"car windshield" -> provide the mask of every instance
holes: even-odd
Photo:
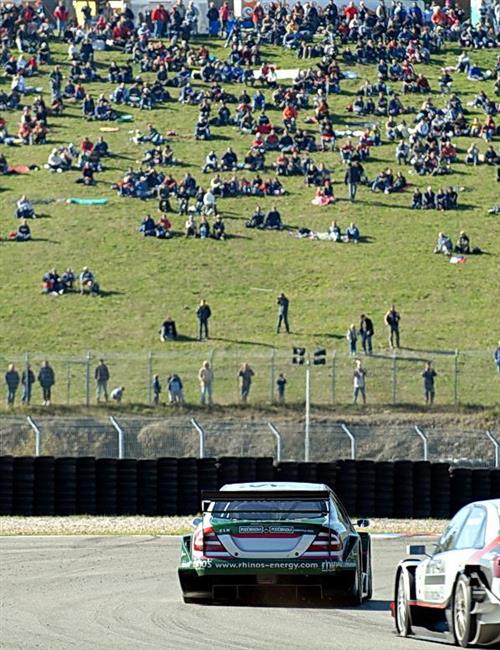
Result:
[[[301,519],[321,518],[325,517],[328,512],[328,505],[326,501],[310,501],[268,500],[262,501],[253,500],[249,501],[234,501],[222,502],[218,501],[212,504],[209,510],[217,518],[237,520],[260,520],[264,519],[281,521]]]

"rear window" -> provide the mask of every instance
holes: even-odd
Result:
[[[261,501],[242,501],[214,502],[209,509],[212,515],[222,519],[235,520],[262,520],[283,521],[300,519],[323,518],[328,514],[328,506],[326,501],[298,501],[278,500],[274,501],[270,500]]]

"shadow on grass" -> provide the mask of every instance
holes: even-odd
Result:
[[[219,341],[229,343],[233,343],[241,345],[256,346],[261,347],[272,348],[276,347],[273,344],[254,341],[250,341],[234,339],[227,338],[221,337],[211,337],[211,341]]]

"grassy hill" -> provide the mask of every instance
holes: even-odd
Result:
[[[25,244],[0,241],[0,269],[3,279],[0,289],[0,350],[4,360],[26,350],[61,354],[92,350],[119,352],[162,351],[157,329],[167,313],[172,315],[186,340],[175,345],[179,355],[193,357],[197,366],[204,353],[196,339],[195,305],[204,296],[212,306],[212,346],[226,350],[243,344],[289,348],[291,344],[324,345],[344,352],[346,327],[364,311],[375,320],[375,349],[387,348],[382,316],[393,301],[402,314],[402,345],[423,350],[444,349],[491,350],[498,341],[498,253],[500,226],[498,217],[486,211],[499,200],[494,168],[453,165],[453,176],[431,178],[406,174],[409,181],[420,186],[450,184],[461,188],[458,211],[411,211],[411,191],[393,195],[374,194],[363,186],[354,205],[348,203],[338,151],[313,155],[331,169],[338,202],[322,209],[310,205],[315,192],[298,177],[282,179],[288,195],[275,199],[223,199],[218,204],[231,238],[224,242],[183,239],[184,217],[173,215],[173,226],[179,236],[167,241],[143,237],[136,230],[147,211],[156,215],[157,202],[119,198],[110,186],[141,158],[146,147],[131,144],[128,131],[153,122],[161,131],[176,130],[171,145],[182,166],[168,168],[178,180],[187,170],[207,186],[211,177],[200,172],[207,151],[213,148],[221,155],[229,144],[241,155],[248,149],[250,137],[240,135],[232,128],[214,128],[211,142],[196,142],[192,133],[198,109],[173,102],[151,112],[130,111],[136,120],[105,136],[115,157],[106,160],[106,171],[97,175],[98,185],[88,190],[74,183],[79,173],[51,174],[43,168],[26,176],[0,177],[0,233],[3,237],[16,227],[15,202],[25,192],[34,200],[75,196],[110,198],[110,204],[91,208],[54,203],[36,206],[41,218],[31,224],[34,241]],[[287,225],[325,231],[334,217],[344,229],[354,219],[367,241],[356,246],[298,239],[285,232],[258,232],[244,228],[244,223],[258,203],[266,209],[276,203]],[[102,124],[83,120],[78,105],[68,105],[64,118],[51,119],[47,146],[1,147],[11,164],[44,164],[53,145],[72,142],[78,144],[86,134],[95,140]],[[96,274],[106,295],[95,299],[72,294],[56,298],[41,294],[41,276],[54,265],[60,272],[69,265],[79,272],[87,264]],[[456,239],[462,229],[488,254],[469,258],[465,265],[453,266],[443,256],[431,255],[439,229]],[[328,98],[338,126],[357,121],[344,110],[364,78],[374,79],[374,67],[353,66],[360,78],[342,83],[342,94]],[[450,47],[422,69],[431,81],[433,102],[444,105],[437,83],[441,66],[454,64],[458,50]],[[290,298],[291,337],[275,336],[276,294],[283,290]],[[393,144],[374,148],[365,168],[370,179],[382,168],[395,165]],[[481,88],[493,97],[494,81],[470,82],[457,73],[454,86],[465,106]],[[299,65],[293,53],[264,47],[265,57],[284,68]],[[495,52],[472,52],[473,60],[485,68],[493,68]],[[96,53],[103,77],[110,59],[125,60],[121,53]],[[113,90],[111,84],[86,84],[92,95]],[[55,46],[55,60],[68,70],[65,47]],[[16,133],[20,114],[4,113],[10,131]],[[423,96],[403,96],[404,104],[421,105]],[[35,80],[50,98],[46,74]],[[457,139],[461,161],[470,139]],[[207,44],[216,55],[225,56],[219,42]],[[271,120],[280,122],[279,111],[270,110]],[[469,116],[477,114],[482,123],[485,115],[469,108]],[[302,111],[299,126],[312,111]],[[271,164],[276,156],[270,152],[265,159]],[[493,371],[490,357],[483,367]],[[476,140],[483,152],[487,144]],[[237,94],[239,87],[226,88]]]

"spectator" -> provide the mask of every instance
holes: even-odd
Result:
[[[277,205],[273,205],[271,210],[267,213],[263,227],[266,229],[281,230],[283,229],[283,226],[281,216],[276,206]]]
[[[350,355],[354,356],[356,355],[357,343],[358,334],[355,325],[351,324],[346,333],[346,338],[348,342]]]
[[[400,348],[400,315],[397,311],[394,304],[393,304],[386,314],[384,320],[389,329],[389,344],[391,348]]]
[[[287,382],[287,380],[284,373],[280,373],[276,381],[276,385],[278,398],[278,402],[282,405],[285,401],[285,393]]]
[[[111,400],[112,400],[118,403],[121,403],[125,389],[125,387],[121,386],[119,386],[111,391],[110,396]]]
[[[99,365],[96,366],[94,375],[96,383],[96,400],[99,404],[102,396],[104,395],[105,402],[108,402],[108,395],[107,386],[110,376],[109,370],[103,359],[100,359]]]
[[[353,374],[353,400],[354,404],[357,404],[359,393],[362,396],[363,404],[366,404],[366,377],[367,373],[365,369],[363,368],[360,360],[356,360],[356,365]]]
[[[238,375],[240,382],[240,388],[241,402],[246,403],[249,395],[252,382],[252,379],[255,374],[247,362],[246,362],[241,365]]]
[[[30,365],[28,364],[22,374],[21,381],[23,388],[22,402],[26,405],[29,405],[31,401],[32,387],[35,382],[35,376],[32,370]]]
[[[207,340],[209,337],[208,322],[211,315],[211,309],[207,302],[203,299],[197,309],[196,313],[199,323],[199,341],[203,340],[203,334]]]
[[[180,404],[184,402],[183,389],[183,385],[181,380],[179,376],[174,373],[168,377],[167,382],[170,401],[170,404]]]
[[[36,218],[35,210],[34,210],[32,202],[24,195],[17,201],[16,208],[16,218],[21,219]]]
[[[82,271],[79,277],[80,289],[80,294],[88,293],[89,295],[93,295],[98,294],[100,290],[97,282],[93,273],[85,266]]]
[[[161,381],[160,383],[159,375],[155,374],[153,378],[152,386],[153,394],[153,402],[155,406],[158,406],[159,404],[160,395],[162,390]]]
[[[496,349],[493,354],[494,361],[497,369],[497,372],[500,373],[500,340]]]
[[[453,249],[453,245],[450,237],[442,232],[439,232],[435,248],[433,253],[438,254],[440,253],[446,256],[451,256]]]
[[[175,340],[177,337],[177,333],[176,322],[170,317],[172,316],[167,316],[163,322],[161,326],[160,333],[160,339],[163,343],[169,340]]]
[[[46,359],[39,372],[38,376],[38,380],[42,389],[43,406],[50,406],[51,398],[51,394],[52,388],[55,383],[55,374],[53,369]]]
[[[208,406],[212,406],[212,388],[214,375],[212,370],[208,361],[204,361],[202,366],[199,371],[198,377],[200,384],[201,402],[202,406],[208,403]]]
[[[24,218],[19,225],[16,232],[9,235],[9,239],[13,239],[19,242],[31,241],[31,229]]]
[[[280,333],[281,325],[284,324],[287,333],[290,333],[288,318],[289,300],[283,292],[279,296],[277,300],[278,310],[277,333]]]
[[[361,182],[363,170],[362,166],[356,161],[349,163],[345,174],[344,181],[348,188],[348,197],[351,202],[354,202],[356,197],[357,189],[358,184]]]
[[[426,363],[425,369],[422,374],[424,382],[424,389],[425,405],[432,405],[434,401],[435,393],[435,378],[437,375],[436,371],[432,368],[432,364],[430,361]]]
[[[15,368],[14,364],[9,364],[8,369],[5,375],[5,381],[7,388],[7,406],[13,406],[15,402],[16,393],[20,382],[20,378],[19,374]]]
[[[374,328],[372,320],[364,314],[362,314],[360,320],[359,332],[361,337],[363,350],[365,354],[372,355],[372,338],[374,334]]]

